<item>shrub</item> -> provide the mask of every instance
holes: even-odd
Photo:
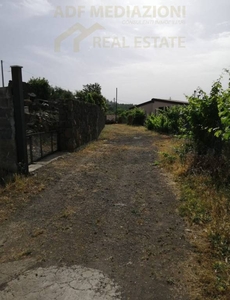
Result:
[[[156,116],[152,115],[148,117],[145,124],[148,129],[171,134],[178,134],[190,139],[194,146],[196,154],[201,155],[211,155],[216,157],[221,155],[224,149],[230,140],[230,80],[229,82],[229,86],[225,91],[223,88],[221,80],[222,80],[222,75],[212,86],[209,96],[201,88],[197,88],[193,96],[187,97],[189,105],[185,106],[174,106],[164,111],[162,111]],[[228,69],[224,72],[229,74]]]
[[[173,134],[182,134],[184,130],[184,127],[186,123],[185,112],[186,112],[186,108],[187,107],[178,105],[179,106],[173,106],[164,110],[158,111],[160,112],[156,115],[152,114],[146,119],[145,126],[150,130],[154,130],[162,133]]]
[[[144,110],[138,108],[134,108],[134,109],[127,111],[126,116],[127,120],[127,124],[130,125],[137,125],[143,126],[145,121],[146,116]]]

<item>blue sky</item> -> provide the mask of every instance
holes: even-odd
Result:
[[[83,84],[98,82],[102,87],[102,92],[107,99],[114,100],[116,86],[119,92],[118,101],[125,103],[140,103],[155,98],[185,100],[185,95],[191,95],[198,85],[208,92],[214,80],[218,78],[224,68],[230,68],[230,23],[229,18],[230,4],[229,0],[221,0],[217,2],[212,0],[187,0],[143,1],[141,5],[134,1],[102,1],[91,0],[87,1],[31,0],[1,0],[0,7],[1,26],[0,28],[1,40],[0,57],[4,62],[5,83],[11,78],[10,65],[23,65],[23,80],[26,81],[33,76],[47,78],[52,85],[56,85],[72,91],[81,89]],[[79,52],[74,51],[74,41],[78,41],[81,31],[75,31],[61,42],[59,53],[55,47],[55,40],[76,24],[77,29],[82,28],[82,39],[79,43]],[[101,29],[93,29],[91,34],[87,36],[85,31],[94,26],[98,23]],[[97,12],[97,16],[91,12]]]

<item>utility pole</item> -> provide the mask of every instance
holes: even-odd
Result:
[[[3,65],[3,60],[1,60],[1,66],[2,80],[2,86],[4,89],[4,78]]]
[[[113,109],[114,113],[113,111],[114,115],[114,120],[116,123],[116,100],[114,96],[113,101]]]
[[[117,124],[117,106],[118,92],[118,88],[116,88],[116,100],[115,113],[115,121]]]

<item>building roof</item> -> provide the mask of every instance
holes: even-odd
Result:
[[[152,98],[150,101],[144,102],[140,104],[136,105],[134,105],[134,107],[138,107],[149,104],[150,103],[154,103],[156,101],[162,102],[166,102],[174,104],[188,104],[188,101],[171,100],[169,98],[168,100],[164,99]]]

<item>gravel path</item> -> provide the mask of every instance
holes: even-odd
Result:
[[[169,180],[154,163],[157,158],[155,144],[157,137],[143,128],[135,128],[122,125],[112,125],[105,128],[99,140],[90,144],[77,152],[58,160],[38,171],[35,176],[45,176],[49,183],[41,193],[31,197],[30,201],[1,224],[0,255],[0,299],[81,299],[105,299],[146,300],[189,299],[186,292],[185,263],[189,255],[190,247],[185,238],[185,230],[183,221],[177,213],[178,203]],[[72,278],[75,269],[76,279],[75,294],[71,292],[68,280],[64,281],[63,289],[67,294],[58,293],[56,284],[62,276],[56,277],[51,274],[54,270],[66,272]],[[87,269],[92,271],[93,284],[88,285],[88,292],[79,295],[82,272]],[[47,296],[42,288],[45,278],[49,278],[52,278]],[[29,298],[28,291],[23,292],[28,283],[30,287]],[[38,269],[42,276],[35,276]],[[15,279],[20,282],[15,284]],[[87,284],[82,281],[83,286]]]

